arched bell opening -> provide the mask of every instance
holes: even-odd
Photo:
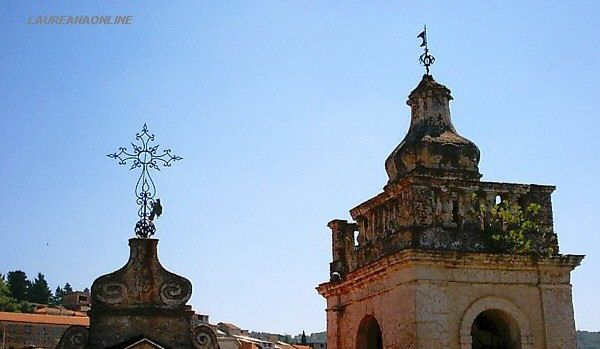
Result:
[[[356,349],[383,349],[383,345],[382,334],[380,327],[376,319],[370,315],[366,315],[361,322],[358,329],[356,345]]]
[[[494,309],[482,311],[475,319],[471,327],[472,349],[522,349],[521,340],[521,335],[519,327],[514,318],[504,311]]]

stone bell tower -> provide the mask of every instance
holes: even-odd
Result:
[[[412,112],[410,128],[404,139],[387,158],[385,165],[389,180],[381,193],[350,210],[354,222],[331,220],[333,260],[330,265],[330,281],[318,286],[317,291],[326,298],[328,349],[378,349],[382,348],[441,349],[481,349],[485,348],[512,349],[575,349],[575,330],[570,279],[570,272],[580,263],[584,256],[560,254],[553,226],[551,194],[556,187],[543,185],[482,182],[478,167],[480,152],[474,143],[458,134],[451,121],[449,103],[452,98],[449,88],[436,82],[431,75],[426,74],[407,99]]]

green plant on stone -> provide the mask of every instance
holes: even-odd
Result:
[[[529,204],[524,210],[519,206],[510,207],[507,203],[502,202],[493,206],[490,210],[490,221],[488,227],[491,233],[492,239],[497,242],[500,249],[513,253],[524,254],[528,254],[534,252],[532,247],[533,243],[531,237],[543,235],[538,222],[538,217],[541,206],[535,203]],[[548,251],[550,254],[554,251]]]

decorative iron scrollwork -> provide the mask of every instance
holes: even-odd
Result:
[[[150,237],[155,234],[156,230],[156,228],[154,224],[150,219],[146,219],[142,218],[136,223],[135,230],[136,236],[143,238],[147,238]]]
[[[156,211],[155,206],[162,212],[159,199],[155,199],[156,193],[156,187],[152,178],[151,178],[149,170],[154,169],[160,171],[160,163],[165,167],[170,167],[172,162],[182,160],[182,156],[172,155],[170,149],[163,150],[161,155],[158,152],[159,145],[152,146],[148,143],[155,141],[155,135],[148,132],[147,124],[144,124],[142,131],[136,134],[136,140],[140,141],[142,145],[131,144],[133,148],[133,153],[128,152],[126,148],[120,147],[118,152],[106,155],[111,158],[117,159],[119,165],[126,165],[128,161],[132,162],[131,170],[137,168],[141,168],[141,173],[135,187],[136,202],[140,207],[138,211],[139,220],[136,225],[135,230],[136,235],[141,238],[147,238],[152,236],[157,231],[152,221],[155,216],[151,213]]]

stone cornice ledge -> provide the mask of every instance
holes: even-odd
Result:
[[[380,278],[386,274],[388,268],[396,266],[413,266],[420,265],[453,268],[459,268],[504,269],[528,271],[555,267],[573,269],[579,266],[585,255],[562,255],[546,257],[527,255],[516,255],[449,251],[422,250],[408,249],[382,258],[375,262],[349,273],[342,281],[334,282],[325,282],[316,287],[318,293],[326,297],[338,294],[344,289],[357,287],[375,279]]]

